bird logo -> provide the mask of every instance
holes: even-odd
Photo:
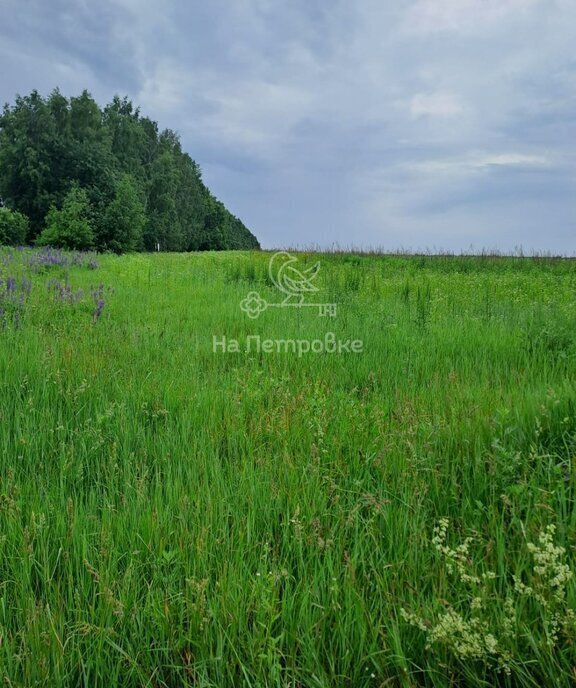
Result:
[[[269,302],[256,291],[251,291],[240,303],[241,310],[252,319],[258,318],[260,314],[270,308],[280,308],[291,307],[298,308],[309,307],[317,310],[320,316],[336,317],[336,303],[305,303],[305,295],[318,292],[319,288],[313,283],[319,274],[320,262],[314,263],[311,267],[301,268],[297,267],[298,258],[285,251],[273,253],[268,266],[268,274],[271,281],[277,289],[285,295],[284,301],[274,303]]]
[[[304,294],[317,292],[320,290],[312,283],[318,275],[320,268],[320,261],[310,267],[302,270],[299,269],[293,264],[298,263],[298,258],[291,255],[287,252],[283,251],[274,254],[270,260],[269,265],[269,276],[274,285],[282,292],[287,295],[282,304],[301,304],[304,300]]]

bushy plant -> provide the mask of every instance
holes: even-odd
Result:
[[[74,184],[66,196],[61,209],[52,206],[47,215],[46,227],[35,243],[40,246],[50,246],[75,250],[85,250],[93,247],[93,233],[90,221],[90,208],[86,191]]]
[[[13,211],[5,207],[0,207],[0,245],[9,245],[16,246],[25,244],[28,228],[28,218],[20,212]]]

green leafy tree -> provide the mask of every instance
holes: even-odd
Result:
[[[157,123],[142,116],[129,99],[117,97],[102,110],[86,90],[78,97],[66,98],[56,89],[45,99],[35,91],[29,96],[17,98],[14,106],[6,105],[0,116],[0,196],[8,207],[24,214],[29,220],[28,241],[32,241],[42,232],[40,243],[89,244],[87,223],[93,231],[95,248],[101,250],[154,250],[159,242],[162,250],[179,251],[206,249],[259,248],[258,242],[248,229],[217,200],[203,183],[198,165],[182,148],[177,134],[170,130],[159,131]],[[76,226],[81,233],[76,240],[62,229],[63,223],[71,221],[58,213],[64,213],[70,190],[75,186],[84,189],[86,213]],[[145,217],[142,241],[139,239],[142,211]],[[133,217],[130,232],[125,219],[131,212]],[[127,208],[122,213],[120,195],[125,197]]]
[[[99,242],[101,246],[117,253],[140,250],[143,242],[143,233],[146,223],[146,215],[143,204],[139,196],[137,185],[133,178],[129,175],[124,175],[118,185],[115,198],[108,207],[105,215],[104,226],[105,234],[101,237]]]
[[[16,211],[12,211],[5,207],[0,207],[0,245],[9,245],[16,246],[25,244],[28,228],[28,219],[22,214]]]
[[[0,120],[0,195],[8,206],[25,214],[29,218],[33,232],[39,228],[50,205],[53,201],[51,168],[49,150],[54,134],[50,112],[45,102],[36,90],[30,96],[17,98],[13,109],[6,105]]]
[[[221,202],[208,193],[205,200],[205,209],[204,224],[199,250],[222,250],[226,248],[225,236],[227,220],[227,211]]]
[[[52,205],[47,215],[46,227],[36,241],[37,245],[48,245],[61,248],[80,250],[86,250],[92,248],[94,239],[90,218],[91,213],[87,193],[77,185],[73,185],[65,198],[61,210]]]
[[[148,187],[148,221],[146,229],[146,247],[153,250],[158,242],[162,250],[173,251],[179,251],[184,250],[181,228],[181,220],[177,203],[177,193],[179,181],[178,171],[174,164],[173,155],[169,150],[165,150],[154,162],[151,166]]]

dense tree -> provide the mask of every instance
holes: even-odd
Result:
[[[103,224],[105,233],[100,239],[100,245],[117,253],[141,250],[142,244],[143,231],[146,224],[146,214],[135,183],[131,175],[124,175],[117,186],[115,198],[107,208]]]
[[[227,220],[225,208],[221,203],[210,194],[207,194],[205,202],[205,212],[204,225],[201,237],[201,242],[199,248],[202,250],[222,250],[225,246],[225,229]]]
[[[40,227],[53,199],[53,185],[51,151],[54,139],[53,121],[50,111],[45,102],[37,92],[33,91],[30,96],[17,98],[14,107],[5,106],[0,122],[0,196],[8,207],[21,212],[29,218],[30,225],[35,228]]]
[[[79,96],[68,99],[56,90],[45,100],[35,91],[29,96],[17,98],[14,106],[6,105],[0,118],[0,197],[6,206],[29,218],[28,241],[50,237],[67,245],[72,242],[70,216],[72,200],[78,211],[78,190],[82,190],[83,221],[75,226],[83,232],[77,243],[85,244],[90,233],[96,249],[118,251],[147,249],[154,250],[159,243],[162,250],[180,251],[206,249],[259,248],[258,242],[240,220],[229,213],[204,185],[198,165],[183,151],[177,134],[171,130],[159,131],[157,123],[141,115],[128,98],[115,97],[102,111],[86,90]],[[65,229],[56,226],[56,220],[69,222]]]
[[[66,196],[61,209],[51,206],[47,216],[46,227],[36,241],[38,245],[80,250],[85,250],[93,247],[94,239],[93,232],[90,222],[90,208],[87,193],[75,183]]]
[[[174,251],[183,250],[180,221],[176,200],[176,192],[178,185],[178,172],[173,163],[172,154],[167,151],[160,154],[150,166],[148,188],[148,221],[146,231],[146,248],[153,249],[159,243],[162,250]]]
[[[0,245],[9,245],[16,246],[25,244],[28,227],[28,219],[22,214],[16,211],[12,211],[4,207],[0,207]]]

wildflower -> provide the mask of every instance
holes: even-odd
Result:
[[[457,574],[461,582],[470,585],[473,593],[468,600],[461,598],[455,606],[436,614],[434,620],[429,621],[403,609],[399,611],[406,622],[426,633],[427,648],[432,650],[438,644],[458,659],[483,661],[486,666],[511,676],[513,656],[511,650],[518,642],[516,631],[525,621],[517,616],[527,607],[516,603],[520,597],[529,597],[539,605],[548,645],[555,648],[561,637],[573,638],[576,630],[576,613],[567,606],[567,587],[574,574],[564,560],[566,549],[554,544],[555,527],[551,524],[539,535],[537,544],[528,543],[527,548],[534,560],[533,570],[527,572],[527,582],[513,576],[514,586],[504,598],[500,598],[491,583],[496,577],[493,572],[485,571],[477,576],[469,552],[470,538],[452,549],[447,544],[449,522],[443,518],[434,529],[432,543],[442,556],[446,570]]]
[[[446,545],[449,523],[448,519],[444,518],[439,521],[438,525],[434,527],[432,542],[436,549],[446,559],[446,570],[451,574],[455,572],[462,582],[470,584],[480,584],[481,580],[479,576],[469,573],[470,566],[469,562],[470,558],[469,548],[473,540],[468,538],[454,549]],[[484,577],[492,577],[493,575],[486,574]]]
[[[565,548],[553,545],[553,538],[555,534],[555,526],[550,524],[544,532],[539,535],[539,546],[529,542],[527,548],[532,554],[536,563],[533,571],[545,581],[553,592],[553,596],[557,602],[563,603],[565,596],[565,589],[566,585],[574,575],[567,564],[562,563],[562,559],[565,554]]]
[[[101,314],[104,308],[105,304],[104,294],[105,290],[104,286],[105,285],[101,284],[97,287],[92,287],[92,296],[95,306],[93,313],[93,324],[97,321]]]
[[[422,631],[427,632],[429,629],[424,620],[417,616],[413,613],[408,611],[403,608],[400,608],[400,614],[403,620],[409,624],[418,628]]]
[[[5,285],[3,290],[1,289],[3,280],[0,279],[0,323],[3,330],[8,324],[12,324],[16,329],[20,326],[25,304],[30,294],[31,288],[31,281],[25,278],[20,278],[18,281],[16,277],[7,276],[5,280]]]
[[[104,299],[100,299],[97,304],[95,309],[93,313],[93,322],[95,323],[100,316],[102,312],[105,305],[105,303]]]
[[[476,598],[473,598],[470,605],[472,610],[481,610],[483,606],[483,602],[482,598],[478,597],[474,597]]]

